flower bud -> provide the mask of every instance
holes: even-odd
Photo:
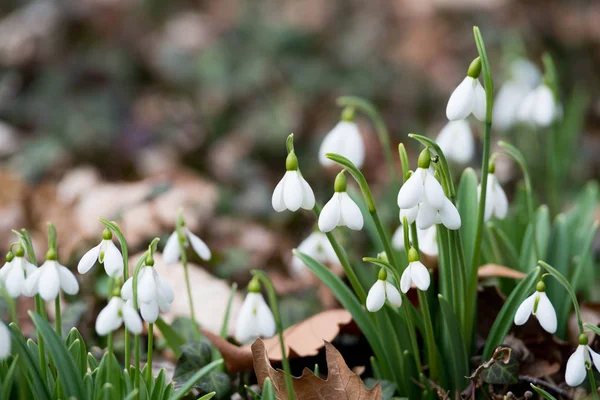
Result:
[[[294,151],[291,151],[288,155],[286,159],[286,170],[289,171],[297,171],[298,169],[298,160],[296,156]]]
[[[334,187],[335,192],[346,192],[347,186],[347,180],[345,176],[345,170],[343,170],[337,175],[335,180]]]
[[[18,257],[24,257],[25,254],[24,249],[22,246],[18,245],[15,248],[15,250],[14,255]]]
[[[411,247],[408,253],[408,257],[409,263],[412,262],[419,261],[419,255],[417,251],[414,247]]]
[[[105,228],[102,233],[102,239],[105,240],[112,240],[112,233],[109,228]]]
[[[478,57],[473,60],[468,69],[467,75],[472,78],[478,78],[481,72],[481,61],[480,57]]]
[[[578,341],[579,345],[588,345],[588,338],[586,334],[583,333],[579,336]]]
[[[546,286],[544,282],[543,281],[539,281],[536,286],[536,291],[539,292],[545,292],[546,290]]]
[[[46,260],[50,260],[55,261],[57,260],[57,254],[56,250],[53,249],[49,249],[46,254]]]
[[[381,268],[379,271],[378,278],[380,280],[387,280],[387,272],[385,268]]]
[[[340,120],[350,122],[354,121],[355,109],[352,107],[347,107],[343,109]]]
[[[260,293],[260,283],[258,279],[257,278],[253,278],[248,285],[248,291],[251,293]]]
[[[425,169],[429,168],[431,159],[430,156],[429,149],[425,148],[420,154],[418,158],[418,167],[421,168]]]
[[[9,251],[6,255],[6,259],[5,257],[6,263],[9,263],[14,259],[15,255],[12,251]]]

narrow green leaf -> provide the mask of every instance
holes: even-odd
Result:
[[[223,338],[227,338],[228,327],[229,325],[230,312],[232,307],[234,296],[236,294],[237,288],[237,283],[234,282],[231,286],[230,292],[228,300],[225,314],[223,320],[220,332],[220,336]]]
[[[163,394],[165,389],[165,385],[166,377],[165,369],[164,368],[160,370],[160,371],[154,382],[154,384],[151,393],[151,400],[160,400],[163,398]]]
[[[505,260],[506,260],[505,265],[514,269],[519,269],[519,256],[518,252],[511,242],[507,235],[499,226],[492,222],[489,222],[488,226]]]
[[[181,345],[185,344],[185,340],[167,323],[159,316],[155,323],[155,325],[160,331],[163,335],[169,347],[174,353],[177,358],[181,355]]]
[[[87,373],[84,377],[83,381],[85,393],[86,394],[85,399],[93,399],[94,387],[94,379],[92,375],[93,374]]]
[[[103,356],[98,368],[98,371],[95,377],[95,388],[104,387],[105,383],[110,383],[113,390],[115,394],[121,393],[121,369],[117,359],[114,354],[106,352]],[[110,356],[110,362],[108,361]],[[110,367],[110,373],[108,372]]]
[[[535,249],[535,245],[533,232],[535,231],[535,235],[537,239],[537,245],[539,249],[540,259],[545,259],[550,232],[550,219],[548,207],[542,204],[535,213],[534,221],[531,221],[526,231],[521,249],[520,258],[520,269],[524,272],[530,272],[537,264],[537,259]]]
[[[95,357],[92,353],[88,352],[87,356],[87,360],[90,370],[92,371],[96,370],[99,366],[98,360]]]
[[[187,392],[193,388],[196,383],[215,368],[224,363],[222,359],[220,360],[216,360],[210,363],[191,376],[188,381],[177,390],[170,398],[170,400],[176,400],[182,398]]]
[[[199,400],[208,400],[212,398],[216,395],[216,392],[210,392],[203,396],[198,399]],[[263,399],[265,399],[264,394],[263,392]]]
[[[64,344],[62,340],[58,335],[51,327],[46,320],[36,313],[30,312],[30,316],[43,340],[47,345],[47,349],[53,360],[58,372],[58,376],[68,397],[83,398],[83,383],[77,367],[73,359]]]
[[[50,400],[51,396],[47,386],[42,377],[39,366],[39,362],[37,354],[30,352],[24,337],[18,327],[13,323],[9,325],[12,332],[12,344],[15,352],[19,357],[20,363],[29,374],[27,381],[28,381],[32,392],[36,394],[36,400]]]
[[[466,265],[470,266],[473,263],[471,259],[475,242],[477,223],[477,214],[473,211],[477,209],[477,191],[478,181],[476,173],[472,168],[466,168],[461,177],[458,188],[456,205],[461,217],[461,225],[460,229],[464,248]]]
[[[541,396],[545,399],[548,400],[557,400],[556,398],[544,390],[536,386],[532,383],[529,385]]]
[[[137,389],[133,389],[133,390],[129,392],[127,396],[126,395],[125,400],[134,400],[137,396],[139,392],[139,390]]]
[[[509,331],[513,323],[515,312],[526,296],[532,292],[534,287],[541,275],[541,267],[536,267],[518,284],[508,297],[495,320],[488,335],[484,348],[482,358],[485,360],[490,359],[496,346],[500,345]]]
[[[17,354],[12,361],[9,368],[5,375],[3,375],[2,380],[2,384],[0,387],[0,399],[9,399],[12,389],[14,381],[14,377],[19,357]]]
[[[443,355],[449,368],[453,383],[453,389],[458,392],[465,388],[467,383],[465,376],[469,375],[468,355],[462,337],[458,320],[452,308],[446,299],[442,295],[438,295],[441,313],[446,327],[447,336],[449,339],[450,348],[446,349],[449,352]]]

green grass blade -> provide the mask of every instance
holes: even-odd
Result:
[[[216,360],[208,364],[202,368],[197,372],[184,384],[168,399],[172,400],[176,400],[182,398],[197,382],[214,369],[221,365],[225,361],[221,360]]]
[[[460,229],[464,248],[466,265],[469,266],[473,263],[471,259],[475,242],[477,222],[477,215],[472,211],[477,209],[477,192],[478,180],[475,172],[471,167],[464,170],[459,182],[456,205],[461,218],[461,225]]]
[[[2,384],[0,387],[0,399],[9,399],[12,389],[14,381],[14,377],[19,357],[19,355],[15,356],[6,373],[2,378]]]
[[[177,358],[181,355],[181,351],[180,347],[185,344],[185,340],[167,323],[159,316],[157,320],[155,321],[155,325],[160,331],[163,335],[168,345],[174,353]]]
[[[536,386],[532,383],[529,385],[541,396],[545,399],[548,400],[557,400],[556,398],[544,390]]]
[[[42,377],[38,363],[39,360],[37,354],[31,353],[26,341],[18,327],[14,323],[9,326],[12,332],[12,342],[14,351],[19,357],[20,362],[24,368],[29,374],[27,380],[30,386],[31,390],[36,396],[36,400],[50,400],[51,396],[47,386]]]
[[[467,351],[463,340],[462,340],[459,322],[452,308],[446,299],[442,296],[438,295],[441,313],[445,324],[450,346],[448,350],[448,354],[445,354],[445,361],[449,362],[450,374],[452,378],[454,391],[460,392],[467,384],[465,377],[469,375],[469,367]]]

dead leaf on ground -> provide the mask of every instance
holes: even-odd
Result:
[[[315,356],[323,346],[325,341],[333,340],[340,333],[340,327],[347,325],[352,321],[351,313],[344,309],[336,309],[322,312],[311,317],[288,328],[283,332],[286,354],[291,358]],[[250,345],[238,346],[209,331],[203,330],[204,334],[220,351],[230,372],[234,373],[239,371],[250,370],[253,364],[252,350]],[[269,354],[270,362],[277,362],[282,360],[279,339],[275,337],[263,340],[264,345]]]
[[[490,278],[494,277],[499,278],[504,278],[523,279],[526,275],[523,273],[514,269],[504,266],[496,264],[485,264],[478,269],[478,278]]]
[[[328,378],[324,380],[314,375],[312,371],[306,368],[300,377],[293,377],[293,387],[297,400],[338,399],[345,399],[378,400],[382,398],[382,391],[379,382],[371,389],[367,389],[361,379],[349,369],[342,356],[336,348],[330,343],[325,340],[326,355],[328,370]],[[254,370],[261,388],[267,377],[271,379],[277,399],[288,400],[283,371],[274,369],[270,363],[265,343],[259,338],[252,346],[252,353],[254,360]]]

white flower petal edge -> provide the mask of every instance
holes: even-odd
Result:
[[[122,320],[119,314],[120,308],[120,304],[124,301],[117,297],[113,297],[105,307],[101,311],[98,315],[95,326],[96,331],[100,336],[104,336],[114,331],[120,327],[122,323]]]
[[[329,160],[326,156],[327,153],[335,153],[343,156],[349,159],[359,169],[363,166],[365,154],[365,146],[361,135],[356,123],[349,121],[339,121],[336,125],[324,138],[319,150],[319,162],[326,167],[334,165],[335,161]]]
[[[272,205],[275,211],[281,212],[287,209],[294,212],[300,208],[309,209],[313,209],[315,201],[312,189],[296,169],[292,171],[287,171],[274,190],[272,198]]]
[[[211,260],[211,252],[209,248],[204,241],[194,234],[187,228],[185,228],[185,232],[189,240],[192,247],[198,256],[205,261]]]
[[[444,126],[435,140],[438,144],[448,160],[461,164],[467,164],[473,157],[475,149],[474,148],[474,139],[469,125],[466,120],[459,120],[455,121],[450,121]]]
[[[122,307],[121,312],[122,310],[122,317],[126,327],[131,333],[136,334],[140,334],[143,328],[143,324],[141,319],[138,313],[134,310],[133,306],[129,302],[125,302]]]
[[[299,252],[307,254],[319,262],[325,264],[339,264],[339,260],[326,235],[321,232],[312,232],[307,238],[303,240],[297,248]],[[307,269],[303,262],[297,257],[293,255],[291,265],[291,273],[297,276],[306,273]]]
[[[175,264],[179,260],[180,254],[180,249],[177,231],[174,231],[169,237],[163,250],[162,255],[163,262],[166,264]]]
[[[77,270],[80,274],[84,274],[88,272],[95,264],[99,257],[100,253],[100,248],[102,244],[101,243],[86,252],[78,264]]]
[[[537,318],[541,326],[548,332],[552,334],[556,332],[557,326],[557,318],[555,310],[546,293],[544,292],[537,292],[539,299],[537,309],[534,314]]]
[[[385,284],[385,291],[386,297],[390,304],[395,307],[399,308],[402,304],[402,299],[400,294],[398,290],[395,286],[390,283],[386,281]]]
[[[10,355],[11,351],[11,342],[10,331],[8,327],[3,323],[5,322],[0,321],[0,361],[6,358]]]
[[[401,289],[403,293],[407,293],[410,289],[413,281],[419,290],[425,291],[429,288],[430,284],[430,277],[429,272],[425,266],[419,261],[414,261],[409,263],[407,267],[404,271],[401,278]]]
[[[123,274],[123,259],[121,253],[112,240],[106,242],[104,258],[102,262],[104,265],[105,271],[107,275],[113,278],[120,278]]]
[[[346,192],[342,192],[339,197],[341,214],[339,224],[342,225],[342,224],[353,230],[361,230],[363,226],[364,222],[363,216],[358,206],[350,197]]]
[[[401,209],[410,209],[417,206],[422,200],[424,193],[424,175],[428,172],[422,168],[418,168],[402,186],[398,194],[397,201],[398,207]]]
[[[273,315],[271,311],[260,293],[255,293],[249,292],[246,297],[238,315],[234,336],[237,341],[241,343],[247,343],[254,340],[259,337],[272,337],[275,333],[275,324]]]
[[[439,215],[441,223],[447,228],[451,230],[458,230],[461,226],[461,218],[459,213],[457,209],[453,203],[448,199],[444,197],[444,204],[443,208],[439,211]]]
[[[579,345],[574,353],[569,357],[566,368],[565,375],[565,382],[570,386],[575,387],[581,384],[585,379],[587,372],[585,362],[588,356],[587,352],[589,347],[585,345]]]
[[[367,310],[371,312],[375,312],[382,308],[385,302],[386,296],[386,289],[385,285],[386,281],[378,279],[369,290],[366,301],[366,306]]]
[[[447,118],[451,121],[461,120],[467,118],[472,112],[475,117],[481,121],[485,120],[486,103],[485,92],[478,79],[467,76],[457,87],[450,96],[447,106],[446,111]]]
[[[329,232],[333,230],[338,224],[340,219],[341,213],[341,204],[339,199],[340,193],[336,191],[332,197],[325,205],[322,210],[318,220],[318,225],[321,232]]]
[[[517,325],[522,325],[526,323],[533,311],[534,301],[535,303],[536,292],[530,296],[525,299],[521,304],[515,313],[514,322]]]

